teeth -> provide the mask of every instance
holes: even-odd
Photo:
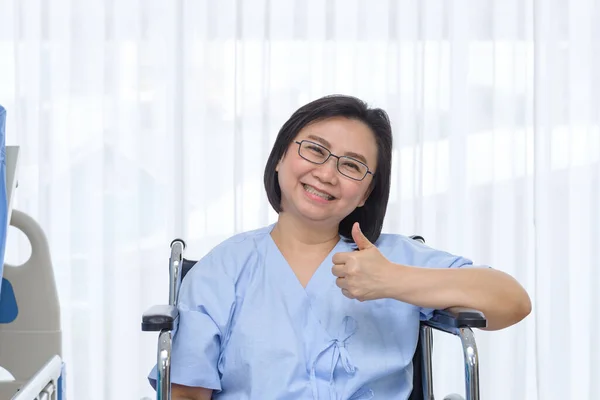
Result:
[[[335,198],[334,197],[322,192],[318,191],[314,188],[311,186],[304,184],[306,185],[303,185],[305,190],[306,190],[310,193],[318,196],[327,200],[331,200]]]

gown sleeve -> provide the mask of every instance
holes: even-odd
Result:
[[[196,264],[185,277],[181,285],[178,304],[179,322],[174,332],[172,347],[171,368],[171,383],[188,386],[209,388],[217,391],[221,390],[219,361],[227,338],[235,301],[235,289],[234,280],[228,275],[219,258],[214,253],[210,253]],[[151,385],[156,389],[157,367],[156,364],[148,376]]]

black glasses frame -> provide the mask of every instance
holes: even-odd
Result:
[[[328,149],[321,144],[308,140],[304,140],[300,141],[295,141],[295,143],[299,145],[298,150],[298,155],[305,160],[314,164],[320,165],[324,164],[332,157],[337,158],[336,167],[339,173],[348,178],[353,180],[360,181],[364,180],[367,175],[369,174],[373,175],[373,173],[366,164],[354,158],[346,156],[338,156],[334,154]],[[363,177],[359,179],[350,176],[344,173],[340,169],[340,159],[350,159],[352,161],[362,165],[367,169]],[[302,144],[306,142],[316,146],[317,146],[325,151],[329,155],[321,162],[316,162],[305,157],[301,153]]]

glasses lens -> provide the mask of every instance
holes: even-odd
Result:
[[[363,164],[352,158],[343,156],[339,158],[338,164],[338,168],[341,173],[353,179],[362,180],[365,176],[367,172],[367,167]]]
[[[322,163],[326,161],[330,154],[328,150],[322,146],[318,145],[318,144],[306,141],[303,141],[300,146],[300,155],[309,161],[316,163]]]

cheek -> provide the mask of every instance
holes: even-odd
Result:
[[[291,159],[287,159],[279,165],[278,177],[280,188],[284,190],[292,187],[302,174],[302,170],[296,161]]]
[[[284,176],[289,179],[297,179],[307,174],[311,170],[312,166],[308,164],[301,159],[299,160],[295,157],[290,157],[285,160],[280,166],[280,175],[283,171]]]
[[[368,189],[368,185],[360,184],[354,184],[354,182],[348,182],[348,184],[343,188],[344,192],[344,196],[350,201],[348,202],[357,203],[361,203],[364,198],[366,194]]]

